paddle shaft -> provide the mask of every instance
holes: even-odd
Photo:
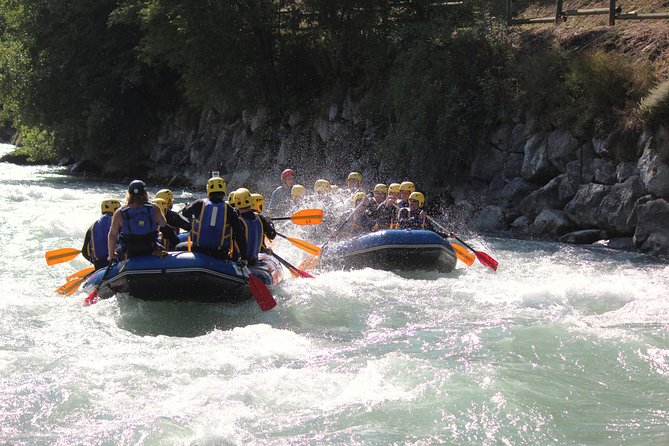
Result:
[[[312,278],[314,277],[310,274],[304,271],[299,269],[291,264],[287,261],[272,251],[272,255],[282,264],[288,268],[291,272],[295,271],[298,275],[299,277]]]
[[[292,244],[302,250],[310,254],[315,255],[319,255],[321,250],[319,247],[303,240],[286,236],[282,234],[277,231],[276,234],[281,237],[287,240]]]

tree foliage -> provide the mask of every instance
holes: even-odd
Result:
[[[494,120],[496,103],[501,95],[505,57],[505,39],[477,2],[455,7],[436,2],[407,0],[0,0],[0,99],[3,114],[23,129],[34,128],[51,136],[55,150],[42,153],[134,156],[159,128],[161,116],[187,105],[195,110],[212,109],[224,118],[261,105],[277,114],[347,93],[367,97],[367,117],[387,126],[386,155],[410,160],[426,153],[451,166],[465,161],[483,128]]]

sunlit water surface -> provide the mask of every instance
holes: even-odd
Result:
[[[85,230],[98,215],[100,199],[123,196],[124,184],[86,182],[54,167],[26,167],[0,163],[0,281],[0,445],[188,445],[251,444],[273,445],[590,444],[669,444],[669,266],[655,259],[637,254],[548,243],[470,236],[468,241],[500,261],[497,273],[477,263],[445,275],[430,272],[403,274],[367,269],[353,272],[314,270],[315,279],[290,279],[271,290],[279,305],[273,310],[262,314],[253,301],[235,306],[188,303],[147,303],[124,295],[84,308],[84,292],[66,298],[54,292],[69,274],[89,266],[83,258],[47,268],[43,253],[59,247],[80,247]],[[276,249],[296,263],[301,253],[286,243]],[[283,232],[308,239],[306,230],[285,225]],[[192,193],[175,190],[178,203],[193,199]]]

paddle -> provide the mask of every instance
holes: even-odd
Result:
[[[95,268],[91,266],[92,267],[85,268],[68,276],[67,276],[66,280],[69,281],[79,278],[84,277],[91,273],[95,271]]]
[[[302,250],[310,254],[315,255],[320,255],[321,249],[317,246],[303,240],[295,238],[288,237],[278,232],[277,231],[277,235],[287,240],[292,244]]]
[[[301,270],[294,266],[284,259],[272,251],[272,255],[282,264],[287,267],[293,276],[297,277],[310,278],[314,278],[313,276],[305,271]]]
[[[84,301],[84,306],[92,305],[98,302],[98,292],[102,284],[106,279],[110,271],[112,266],[116,264],[119,261],[115,259],[106,267],[102,277],[96,286],[94,291],[90,293],[88,297]]]
[[[298,266],[298,268],[305,270],[313,269],[317,264],[319,260],[319,256],[310,255],[302,261]]]
[[[457,259],[461,261],[468,266],[472,265],[476,259],[475,256],[464,247],[456,243],[448,242],[454,250]]]
[[[75,258],[81,251],[77,249],[73,248],[62,248],[50,251],[47,251],[45,254],[46,261],[49,266],[69,261]]]
[[[428,220],[444,233],[439,236],[454,238],[461,242],[466,247],[473,252],[482,264],[496,270],[497,268],[497,262],[485,253],[475,251],[469,246],[457,237],[453,233],[449,233],[446,229],[432,218],[428,216]],[[457,258],[469,266],[473,264],[474,257],[460,245],[453,243],[451,243]]]
[[[276,302],[271,293],[264,283],[250,272],[247,267],[241,267],[242,275],[244,275],[244,269],[247,273],[246,275],[251,292],[262,312],[263,311],[268,311],[276,306]]]
[[[80,277],[73,280],[67,282],[56,290],[57,293],[69,296],[73,294],[78,290],[80,286],[86,279],[85,275],[84,277]]]
[[[290,220],[294,223],[300,225],[309,225],[320,224],[323,219],[323,209],[306,209],[298,211],[289,217],[274,217],[270,218],[274,221],[283,220]]]
[[[449,233],[448,236],[456,239],[475,254],[480,263],[490,268],[496,272],[498,266],[498,262],[493,258],[486,253],[481,251],[477,251],[455,235],[454,233]]]

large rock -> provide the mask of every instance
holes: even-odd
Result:
[[[639,160],[638,165],[641,177],[648,191],[657,197],[669,199],[669,165],[663,163],[657,152],[648,146]]]
[[[502,206],[510,208],[516,208],[520,202],[534,191],[537,190],[537,186],[528,182],[522,178],[516,177],[505,185],[498,194],[496,202]]]
[[[504,211],[500,206],[487,206],[480,210],[473,220],[472,224],[479,229],[484,230],[503,230],[507,228],[507,223]]]
[[[576,193],[576,186],[569,178],[566,173],[554,178],[547,184],[531,193],[519,203],[519,208],[522,213],[527,216],[530,220],[534,220],[543,209],[562,209]]]
[[[579,184],[588,184],[594,181],[594,168],[593,164],[595,156],[595,152],[591,143],[587,143],[580,146],[577,150],[577,159],[567,163],[566,169],[568,174],[579,182]]]
[[[669,223],[669,203],[663,199],[656,199],[637,206],[637,215],[638,221],[634,235],[634,243],[641,251],[649,253],[653,255],[666,257],[669,256]]]
[[[616,176],[617,182],[622,183],[630,177],[634,175],[639,175],[639,169],[636,162],[620,162],[616,168]]]
[[[636,222],[634,214],[635,204],[638,199],[647,193],[645,188],[639,176],[637,175],[629,178],[623,183],[618,183],[613,186],[608,194],[602,201],[600,205],[600,215],[607,230],[616,235],[633,235]]]
[[[554,177],[559,174],[558,169],[551,162],[547,146],[547,136],[543,133],[536,133],[526,143],[524,149],[524,158],[521,173],[522,177],[531,182],[544,184]]]
[[[617,180],[616,173],[616,165],[612,160],[608,159],[599,158],[595,158],[593,161],[594,183],[611,185],[615,184]]]
[[[558,129],[549,133],[547,139],[547,149],[549,160],[558,171],[565,173],[567,164],[570,161],[576,158],[576,150],[579,145],[579,141],[568,132]]]
[[[591,183],[587,185],[581,185],[574,198],[565,206],[564,211],[569,218],[577,224],[581,228],[595,228],[599,226],[600,220],[600,205],[603,200],[610,192],[612,186]]]
[[[562,235],[568,232],[573,228],[573,224],[566,215],[562,211],[553,209],[544,209],[536,218],[529,230],[535,234],[549,234],[554,237]]]
[[[576,231],[563,234],[559,239],[560,242],[574,244],[591,244],[598,241],[603,239],[606,235],[605,231],[598,229],[588,229],[584,230]]]

